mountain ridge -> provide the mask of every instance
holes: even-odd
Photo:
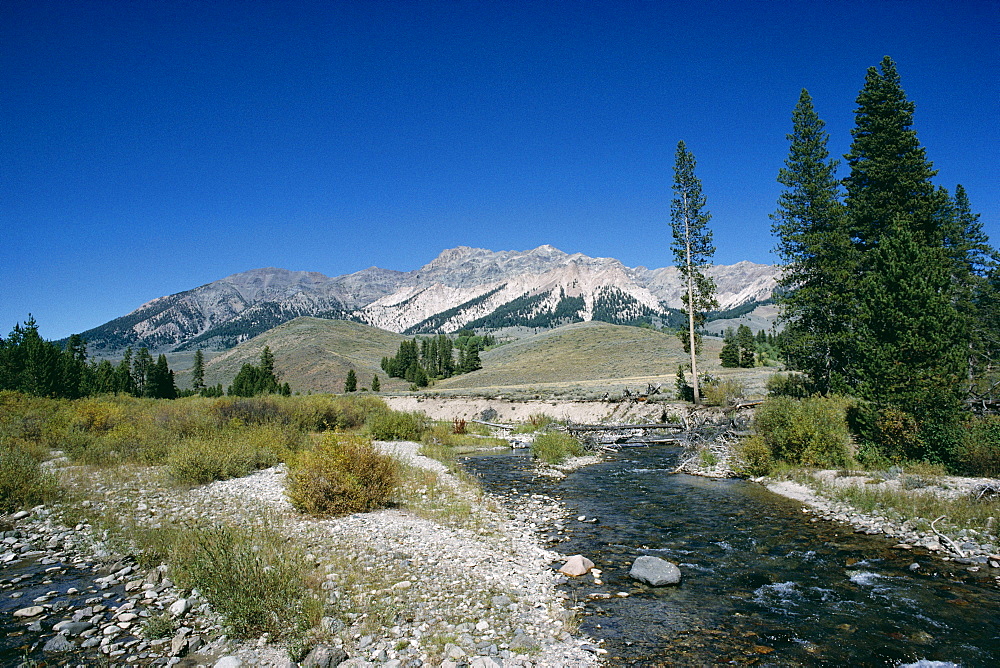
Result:
[[[146,347],[159,353],[198,348],[224,350],[297,317],[305,316],[354,321],[398,333],[454,332],[470,324],[493,330],[520,326],[543,327],[597,319],[620,324],[669,323],[681,305],[681,282],[676,268],[627,267],[617,259],[569,254],[547,244],[525,251],[496,251],[465,246],[446,249],[418,270],[404,272],[373,266],[356,272],[333,277],[317,272],[266,267],[239,272],[189,290],[152,299],[130,313],[82,333],[94,354],[113,355],[127,347]],[[717,280],[720,309],[771,297],[780,268],[743,261],[734,265],[715,265],[706,272]]]

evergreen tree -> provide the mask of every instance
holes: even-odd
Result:
[[[36,396],[61,396],[61,355],[57,347],[41,338],[38,332],[37,324],[33,317],[29,316],[29,320],[25,322],[24,337],[21,344],[24,349],[24,366],[20,390],[24,392]]]
[[[131,347],[127,347],[120,362],[116,368],[115,373],[115,393],[134,394],[136,390],[134,380],[132,376],[132,362],[133,352]]]
[[[155,363],[150,352],[147,347],[142,347],[136,354],[132,364],[132,368],[133,392],[135,396],[148,396],[147,391],[147,382],[150,370]]]
[[[61,376],[60,385],[60,396],[68,398],[78,398],[88,393],[88,368],[86,362],[86,343],[79,334],[74,334],[69,337],[66,347],[62,353],[60,363]]]
[[[275,359],[269,347],[266,344],[261,353],[260,360],[260,368],[265,378],[274,378],[274,385],[277,386],[277,377],[275,373]]]
[[[109,360],[105,359],[97,363],[92,364],[91,376],[92,380],[90,394],[103,394],[116,392],[118,387],[115,369]]]
[[[970,314],[959,312],[954,255],[946,244],[950,217],[945,199],[930,182],[935,173],[912,127],[914,104],[906,99],[894,63],[886,56],[879,68],[870,67],[858,98],[852,146],[846,157],[851,170],[844,182],[847,190],[846,207],[850,233],[859,257],[855,316],[857,344],[856,357],[848,360],[848,377],[859,395],[881,406],[895,406],[913,413],[921,424],[921,451],[907,454],[941,460],[954,441],[963,389],[960,382],[965,370],[971,331]]]
[[[740,350],[735,331],[731,328],[726,328],[724,335],[724,343],[720,353],[721,366],[727,368],[736,368],[740,367]]]
[[[357,392],[357,378],[354,369],[349,369],[346,378],[344,388],[344,392],[346,393]]]
[[[154,398],[173,399],[177,397],[177,391],[174,380],[174,374],[169,368],[165,355],[160,354],[155,364],[151,366],[147,372],[147,377],[145,387],[145,396]]]
[[[198,392],[205,388],[204,379],[204,356],[202,350],[198,349],[195,354],[192,371],[192,381],[191,385],[192,389]]]
[[[482,368],[482,366],[479,354],[479,344],[474,340],[470,340],[467,344],[463,358],[464,364],[462,370],[465,373],[471,372]]]
[[[234,379],[232,384],[228,389],[227,393],[231,396],[250,397],[259,394],[259,388],[261,385],[261,374],[260,369],[256,366],[248,363],[244,363]]]
[[[377,374],[375,374],[372,379],[371,388],[372,392],[380,392],[381,388],[380,386],[380,382],[379,378]]]
[[[990,279],[998,267],[998,258],[996,250],[992,248],[979,220],[979,215],[973,212],[968,196],[963,186],[959,184],[956,188],[954,198],[947,198],[947,193],[940,189],[947,205],[943,218],[945,229],[945,244],[954,264],[953,279],[958,311],[972,315],[970,322],[971,338],[967,358],[967,376],[970,381],[986,370],[995,359],[1000,348],[1000,330],[997,326],[996,312],[994,305],[997,301],[995,285]]]
[[[851,283],[854,279],[855,254],[851,245],[836,175],[837,162],[829,157],[825,124],[815,112],[809,92],[803,89],[792,115],[792,133],[786,136],[790,143],[789,155],[777,178],[785,188],[779,198],[772,229],[779,241],[776,250],[786,266],[779,280],[782,317],[786,324],[785,356],[790,366],[805,371],[817,389],[824,394],[844,387],[846,366],[851,356],[853,311]]]
[[[684,285],[682,299],[688,320],[688,347],[692,372],[693,399],[696,404],[700,402],[696,354],[697,356],[696,328],[704,322],[705,312],[717,306],[714,281],[703,273],[710,264],[715,251],[708,223],[711,217],[705,208],[706,201],[701,188],[701,182],[694,173],[696,162],[692,153],[687,150],[684,141],[679,141],[675,155],[674,178],[673,187],[674,197],[671,204],[671,225],[674,242],[670,245]]]
[[[739,366],[745,368],[754,368],[756,361],[756,343],[751,330],[747,325],[741,324],[738,329],[736,335],[736,342],[739,353]]]

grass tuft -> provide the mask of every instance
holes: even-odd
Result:
[[[570,457],[583,455],[585,451],[583,446],[578,440],[567,434],[560,432],[552,432],[537,436],[531,444],[531,452],[534,457],[550,464],[560,464]]]

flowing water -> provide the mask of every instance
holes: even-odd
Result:
[[[531,462],[525,453],[470,457],[462,462],[492,493],[545,493],[563,500],[573,517],[552,549],[567,555],[582,553],[603,570],[600,585],[590,575],[571,579],[565,587],[572,600],[585,602],[580,631],[602,641],[611,665],[643,666],[725,664],[778,665],[897,666],[922,660],[973,666],[1000,666],[1000,593],[988,566],[976,574],[921,551],[893,550],[888,539],[853,533],[851,527],[819,521],[801,511],[801,504],[776,495],[751,482],[672,475],[680,450],[668,446],[628,448],[601,463],[578,470],[559,481],[533,475]],[[640,555],[657,556],[679,564],[684,579],[677,587],[648,588],[627,576],[633,560]],[[597,523],[579,522],[580,515],[599,519]]]

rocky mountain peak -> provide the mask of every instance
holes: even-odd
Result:
[[[681,304],[679,274],[674,266],[659,269],[629,268],[616,259],[566,253],[548,244],[524,251],[496,251],[466,246],[447,249],[417,271],[401,272],[373,267],[333,278],[320,273],[268,267],[237,273],[203,286],[150,301],[132,313],[83,333],[94,349],[117,352],[128,346],[146,346],[157,352],[205,347],[227,348],[301,315],[361,321],[394,332],[455,331],[466,325],[487,328],[514,326],[547,327],[568,321],[603,318],[607,322],[634,323],[666,318]],[[745,262],[716,266],[707,272],[716,279],[721,308],[768,298],[775,285],[778,267]]]

